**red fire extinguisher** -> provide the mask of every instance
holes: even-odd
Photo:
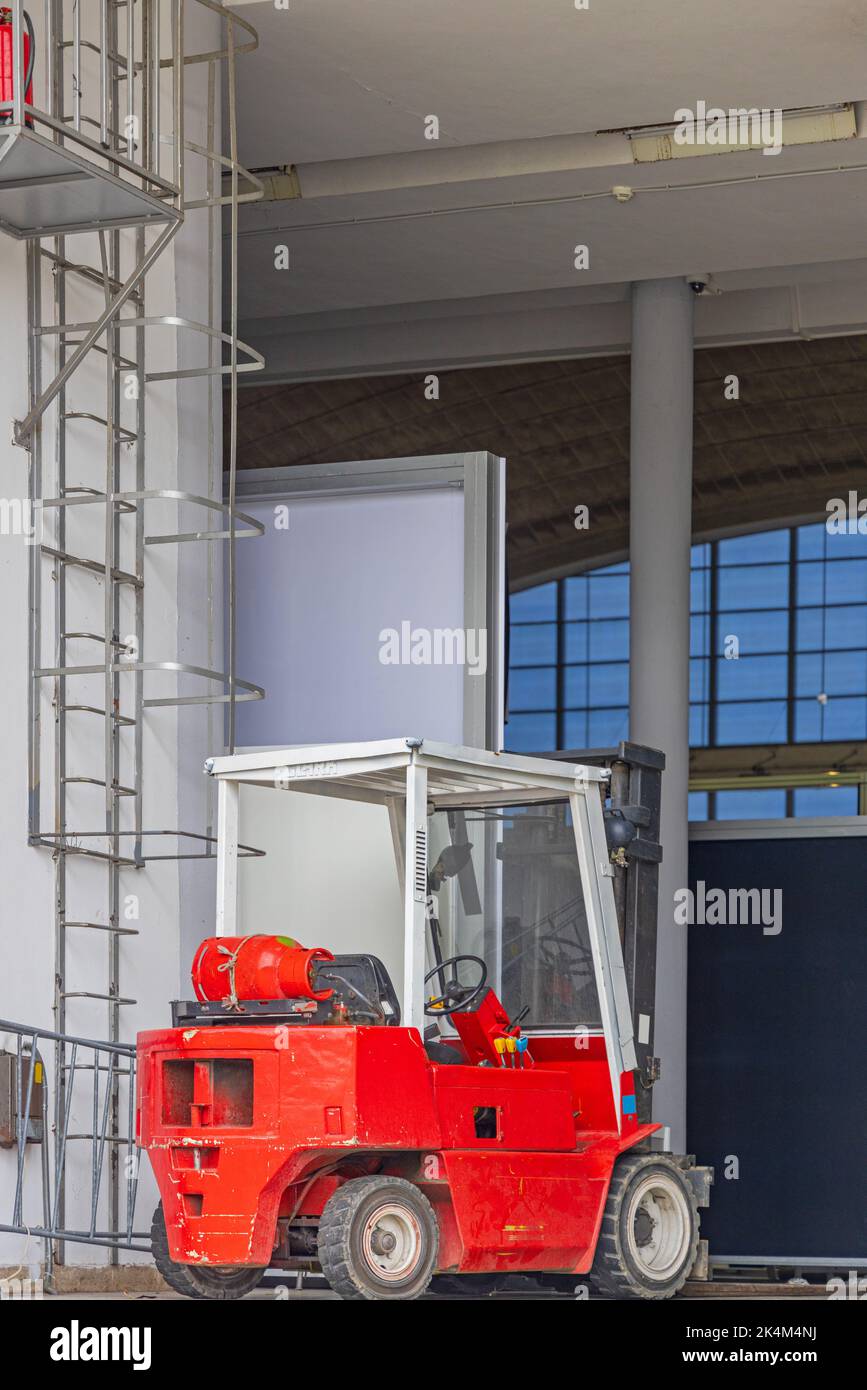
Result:
[[[14,58],[12,12],[9,7],[3,5],[0,9],[0,103],[14,101]],[[32,105],[33,91],[32,83],[35,61],[35,39],[32,21],[27,11],[23,11],[26,32],[22,38],[24,79],[24,101]],[[0,124],[10,124],[14,118],[12,108],[0,111]],[[28,116],[25,121],[30,127],[33,123],[32,117]]]

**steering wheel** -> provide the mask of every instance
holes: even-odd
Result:
[[[437,975],[442,980],[447,966],[452,968],[452,975],[442,987],[444,993],[428,1000],[424,1007],[424,1015],[434,1017],[441,1017],[464,1011],[479,997],[487,983],[487,966],[482,958],[472,955],[455,955],[434,966],[424,977],[425,985]],[[460,983],[455,972],[457,966],[464,961],[471,962],[480,968],[481,977],[477,984],[466,986]]]

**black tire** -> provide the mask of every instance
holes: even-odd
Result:
[[[154,1213],[151,1229],[151,1250],[156,1267],[167,1284],[177,1292],[192,1299],[225,1301],[241,1298],[258,1286],[265,1272],[265,1267],[238,1266],[230,1267],[204,1267],[177,1263],[170,1259],[163,1207],[161,1201]]]
[[[409,1181],[394,1177],[370,1176],[348,1181],[336,1190],[323,1210],[318,1233],[318,1252],[321,1269],[332,1290],[345,1300],[417,1299],[426,1291],[437,1263],[439,1228],[432,1207],[421,1191]],[[375,1240],[395,1242],[389,1249],[375,1247]]]
[[[647,1154],[627,1156],[619,1160],[614,1169],[593,1264],[589,1279],[595,1289],[606,1296],[621,1299],[663,1300],[673,1297],[683,1286],[694,1263],[698,1249],[699,1221],[695,1193],[679,1167],[667,1157]]]

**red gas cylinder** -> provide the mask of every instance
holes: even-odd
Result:
[[[330,998],[333,989],[317,990],[313,988],[313,971],[317,961],[333,959],[332,953],[323,948],[306,949],[290,938],[270,935],[206,938],[198,948],[191,970],[192,981],[198,1000],[206,1001],[270,1000],[284,998],[305,998],[320,1001]]]
[[[12,12],[7,6],[0,6],[0,102],[12,102],[14,93],[14,77]],[[24,74],[25,102],[32,104],[33,94],[32,80],[35,51],[32,27],[29,16],[25,13],[26,30],[22,39],[23,58],[22,67]],[[13,118],[11,110],[2,110],[0,114],[0,124],[10,123]],[[27,117],[27,124],[32,126],[32,117]]]

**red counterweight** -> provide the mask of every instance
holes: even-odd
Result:
[[[12,102],[14,97],[14,58],[12,12],[7,6],[0,6],[0,102]],[[25,75],[24,86],[24,101],[32,105],[33,95],[32,81],[35,52],[32,27],[29,17],[25,11],[25,22],[27,29],[22,38],[22,69]],[[0,114],[0,125],[10,123],[13,118],[11,110],[2,110]],[[27,116],[27,124],[32,125],[32,118]]]
[[[290,938],[270,935],[253,935],[241,937],[211,937],[202,942],[193,961],[191,976],[197,998],[201,1001],[271,1000],[285,998],[304,998],[320,1001],[330,999],[333,989],[316,990],[313,982],[315,963],[333,960],[332,953],[323,948],[305,949]]]

